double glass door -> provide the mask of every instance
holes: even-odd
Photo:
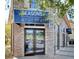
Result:
[[[45,54],[45,30],[43,29],[25,29],[25,42],[24,40],[25,45],[24,43],[25,49],[24,47],[25,51],[25,55],[30,55],[41,54]]]

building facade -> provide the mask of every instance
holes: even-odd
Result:
[[[20,3],[15,0],[14,1],[14,20],[12,26],[12,47],[13,55],[16,56],[21,56],[36,55],[47,55],[51,57],[53,57],[54,53],[55,53],[55,49],[60,49],[61,45],[62,47],[66,46],[67,37],[66,28],[68,28],[67,24],[66,23],[63,19],[64,18],[62,18],[57,17],[56,13],[55,15],[51,12],[54,12],[53,8],[52,11],[50,8],[48,11],[48,9],[45,11],[39,9],[39,7],[37,10],[35,3],[34,5],[35,1],[33,0],[32,1],[31,6],[27,1],[29,1],[29,0],[21,2],[22,5],[18,4]],[[24,7],[24,6],[28,6],[28,8],[28,9]],[[18,9],[21,7],[23,9]],[[30,5],[30,8],[29,6]]]
[[[32,5],[31,8],[30,8],[26,10],[23,9],[24,10],[18,10],[18,9],[20,6],[16,0],[16,4],[14,6],[14,21],[12,26],[13,30],[12,35],[13,33],[12,37],[13,35],[13,55],[16,56],[21,56],[34,55],[38,54],[39,55],[40,54],[52,55],[53,54],[53,49],[54,49],[52,45],[51,47],[50,47],[51,43],[53,45],[53,34],[52,36],[53,30],[52,32],[53,27],[49,28],[48,29],[48,25],[49,21],[47,20],[46,20],[45,16],[47,16],[48,12],[43,12],[42,10],[38,9],[35,8],[35,5]],[[27,4],[24,2],[26,4],[21,5],[22,8],[25,7],[23,6]],[[34,0],[31,2],[34,3]],[[52,53],[50,54],[51,51],[52,50]],[[50,51],[49,49],[50,49],[51,49]]]

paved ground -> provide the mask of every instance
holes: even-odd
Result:
[[[55,54],[54,59],[74,59],[74,57],[67,56],[61,55],[56,55]]]
[[[56,54],[58,55],[62,55],[67,56],[74,57],[74,47],[63,47],[65,48],[61,47],[60,50],[56,50]]]
[[[38,55],[32,56],[20,57],[16,58],[19,59],[74,59],[74,48],[72,47],[66,47],[64,48],[59,49],[61,50],[57,50],[55,55],[54,56],[52,55],[53,56],[43,55]]]
[[[44,55],[35,55],[37,56],[32,56],[28,57],[30,56],[24,57],[18,57],[18,59],[74,59],[74,57],[67,56],[57,55],[53,56],[55,57],[51,57]]]

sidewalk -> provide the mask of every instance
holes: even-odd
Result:
[[[56,55],[52,58],[48,56],[44,55],[35,55],[37,56],[32,56],[22,57],[18,57],[18,59],[74,59],[74,57],[64,56],[60,55]]]
[[[60,55],[56,55],[55,54],[54,59],[74,59],[74,57],[68,56]]]
[[[51,56],[45,55],[40,55],[30,56],[22,57],[18,57],[18,59],[74,59],[74,47],[63,47],[65,48],[61,48],[61,49],[56,51],[56,54]]]
[[[61,47],[60,50],[56,50],[56,54],[58,55],[62,55],[65,56],[74,57],[74,47]]]

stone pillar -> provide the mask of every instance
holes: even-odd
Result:
[[[46,24],[45,27],[46,25],[45,32],[45,54],[51,58],[53,57],[54,53],[54,34],[53,29],[53,25],[50,26],[50,29]]]
[[[24,30],[23,26],[15,24],[13,24],[13,52],[14,56],[24,56]]]

